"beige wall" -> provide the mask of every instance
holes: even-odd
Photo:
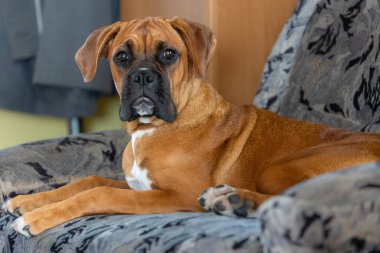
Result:
[[[195,21],[203,23],[205,18],[204,7],[204,0],[137,0],[121,0],[121,20],[129,20],[149,16],[158,16],[170,18],[175,16],[179,16],[185,18]]]
[[[30,114],[0,110],[0,149],[27,142],[67,135],[67,125],[65,119],[60,118],[56,117],[51,117],[37,116]]]
[[[206,21],[213,30],[217,38],[217,45],[215,55],[209,73],[212,82],[222,96],[236,104],[252,104],[254,96],[259,86],[262,70],[273,45],[277,38],[284,24],[296,6],[297,0],[206,0]]]
[[[42,116],[5,110],[0,110],[0,149],[28,142],[64,136],[68,134],[68,123],[67,118]],[[114,129],[121,128],[121,125],[118,114],[119,101],[118,97],[107,97],[100,100],[98,104],[98,110],[95,116],[83,117],[83,127],[85,132],[91,132]]]

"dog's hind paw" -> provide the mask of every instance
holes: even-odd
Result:
[[[214,187],[211,187],[203,191],[199,197],[198,198],[199,203],[205,210],[212,211],[212,207],[213,205],[214,199],[218,197],[229,193],[234,191],[236,189],[226,184],[221,184],[223,185],[218,185]]]
[[[224,184],[213,187],[207,189],[199,196],[198,200],[201,206],[205,209],[213,212],[217,214],[222,215],[237,217],[254,217],[255,213],[255,202],[245,197],[245,193],[244,190],[236,189],[228,185]]]

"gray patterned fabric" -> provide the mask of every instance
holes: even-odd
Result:
[[[300,0],[295,10],[290,18],[285,25],[281,32],[277,41],[272,49],[271,53],[265,66],[261,81],[261,85],[254,99],[254,103],[257,107],[269,109],[274,112],[278,112],[281,101],[288,86],[290,74],[294,63],[294,60],[299,49],[304,31],[314,11],[319,0]]]
[[[8,216],[0,219],[0,245],[6,243],[2,253],[15,252],[39,252],[43,253],[50,252],[68,252],[109,253],[155,252],[159,253],[168,252],[192,252],[196,253],[203,252],[211,252],[220,253],[225,252],[258,253],[262,251],[259,242],[259,222],[254,219],[237,219],[201,213],[176,213],[174,214],[144,215],[130,215],[94,216],[77,219],[57,227],[31,239],[18,235],[8,227],[14,218]]]
[[[16,194],[23,194],[30,193],[34,191],[43,191],[53,189],[76,179],[91,175],[100,175],[106,177],[118,179],[124,179],[124,175],[121,167],[121,155],[130,137],[121,130],[113,131],[91,134],[81,135],[74,137],[69,136],[59,139],[55,139],[30,143],[7,149],[0,152],[0,203],[3,203],[4,199],[8,197],[12,197]]]
[[[262,205],[258,211],[258,215],[262,222],[262,241],[266,252],[277,253],[283,252],[304,253],[340,252],[345,253],[371,253],[380,252],[380,162],[359,166],[355,168],[327,174],[308,181],[292,188],[285,192],[283,196],[273,198]]]
[[[321,0],[305,30],[301,46],[296,58],[290,77],[289,85],[283,98],[280,103],[279,113],[288,116],[300,119],[320,122],[334,126],[348,129],[375,132],[380,132],[380,98],[379,94],[380,82],[380,2],[375,0],[348,0],[344,1],[332,0]]]

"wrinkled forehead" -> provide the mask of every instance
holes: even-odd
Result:
[[[151,18],[147,18],[149,19],[135,20],[123,24],[119,32],[116,36],[114,40],[112,45],[113,51],[127,47],[132,48],[134,52],[141,53],[145,53],[154,52],[159,46],[163,45],[181,50],[185,49],[185,46],[181,38],[178,33],[174,30],[169,21],[163,19]]]

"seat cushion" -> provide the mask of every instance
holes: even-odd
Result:
[[[14,218],[8,215],[0,218],[0,247],[3,253],[14,252],[18,253],[33,252],[75,252],[104,253],[155,252],[159,253],[166,252],[213,252],[217,253],[224,252],[244,252],[257,253],[261,252],[261,245],[259,244],[260,224],[257,219],[244,219],[232,218],[206,213],[175,213],[173,214],[139,215],[131,215],[95,216],[79,218],[56,227],[30,239],[18,234],[9,227]]]

